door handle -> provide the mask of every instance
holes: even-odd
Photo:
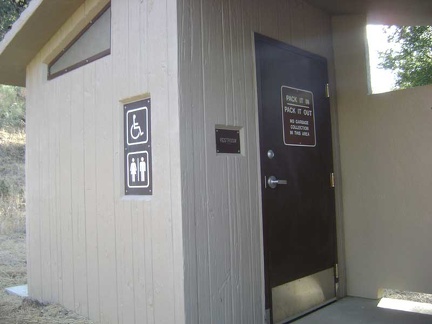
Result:
[[[267,181],[268,186],[273,189],[277,187],[277,185],[287,185],[287,180],[279,180],[274,176],[270,176]]]

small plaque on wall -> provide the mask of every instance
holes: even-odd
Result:
[[[241,154],[241,150],[240,131],[239,129],[229,129],[217,126],[215,130],[216,144],[216,152],[218,153],[237,154]]]

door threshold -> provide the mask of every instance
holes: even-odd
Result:
[[[320,304],[305,311],[295,315],[291,317],[289,317],[279,322],[275,323],[276,324],[282,324],[291,323],[313,312],[337,301],[337,297],[330,299],[321,304]]]

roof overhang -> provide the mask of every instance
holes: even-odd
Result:
[[[32,0],[29,6],[15,23],[0,44],[0,84],[5,84],[25,86],[26,74],[26,67],[48,41],[85,0]],[[361,14],[367,16],[370,23],[394,24],[430,25],[432,14],[432,0],[306,0],[310,4],[327,12],[332,15]]]
[[[327,12],[332,15],[366,15],[369,23],[404,25],[432,25],[432,0],[305,0],[310,4]]]
[[[22,14],[20,18],[14,23],[11,29],[0,44],[0,84],[4,84],[21,86],[25,86],[26,80],[26,67],[42,48],[66,21],[78,8],[85,0],[33,0]]]

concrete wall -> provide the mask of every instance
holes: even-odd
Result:
[[[30,296],[45,302],[57,302],[100,323],[184,323],[183,254],[182,240],[177,66],[177,12],[175,0],[142,1],[132,0],[112,0],[112,46],[110,55],[50,81],[47,80],[47,64],[104,5],[107,1],[87,0],[32,61],[27,70],[27,160],[28,283]],[[148,92],[152,97],[153,195],[147,199],[123,199],[123,136],[122,101],[135,97],[143,97]]]
[[[183,211],[185,255],[186,323],[263,323],[264,297],[262,239],[258,150],[257,108],[256,95],[253,32],[258,32],[328,58],[329,62],[330,79],[334,81],[332,59],[331,22],[329,16],[302,1],[273,0],[269,1],[255,0],[179,0],[178,6],[180,81],[181,136]],[[241,156],[216,154],[215,141],[215,125],[239,126],[243,128],[245,150]],[[336,122],[335,111],[333,106],[333,117]],[[335,145],[336,156],[339,148]]]
[[[432,174],[430,170],[432,163],[432,112],[431,108],[432,96],[432,86],[427,86],[381,94],[368,95],[365,29],[367,17],[355,16],[343,16],[333,18],[335,60],[336,68],[343,189],[343,199],[346,246],[347,279],[348,295],[376,298],[378,288],[393,288],[432,293],[432,261],[430,254],[432,223]]]

